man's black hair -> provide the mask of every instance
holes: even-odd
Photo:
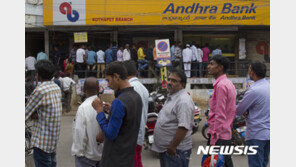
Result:
[[[54,74],[55,79],[56,78],[59,78],[60,77],[60,73],[57,69]]]
[[[50,80],[52,79],[54,74],[56,70],[55,65],[54,67],[53,63],[48,60],[42,60],[38,61],[35,65],[35,67],[39,77],[42,79],[46,80]]]
[[[137,71],[136,64],[133,60],[127,60],[129,61],[125,61],[123,62],[125,67],[127,70],[127,75],[128,77],[131,76],[137,75]]]
[[[228,71],[230,61],[229,60],[229,59],[221,55],[216,55],[212,57],[211,56],[210,61],[214,60],[218,65],[222,65],[223,67],[223,73],[226,73],[227,69]]]
[[[183,84],[184,84],[184,89],[187,83],[187,78],[184,71],[180,69],[172,69],[170,72],[170,74],[174,73],[175,75],[176,73],[181,80],[180,83]]]
[[[251,68],[252,71],[260,78],[265,78],[267,70],[266,65],[262,62],[259,61],[255,61],[250,64]]]
[[[114,42],[112,44],[113,46],[117,46],[115,45],[118,43]]]
[[[192,45],[196,45],[196,42],[194,41],[190,44]]]
[[[120,76],[120,78],[123,80],[127,79],[127,70],[124,65],[123,62],[115,61],[116,62],[112,62],[109,64],[108,65],[104,72],[105,72],[105,75],[108,75],[113,76],[115,72],[116,73]]]

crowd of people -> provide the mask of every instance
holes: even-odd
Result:
[[[139,66],[132,60],[110,62],[106,67],[103,74],[108,83],[108,87],[115,91],[115,98],[111,104],[103,101],[99,94],[99,84],[97,78],[92,76],[86,78],[83,90],[86,98],[77,111],[73,126],[73,141],[71,152],[75,159],[75,167],[143,167],[141,155],[148,109],[148,91],[138,79]],[[232,127],[233,118],[237,115],[245,115],[247,119],[247,128],[246,135],[247,145],[254,145],[259,146],[257,155],[248,155],[249,167],[266,167],[269,160],[270,136],[270,91],[269,82],[265,80],[266,68],[265,63],[257,62],[251,63],[249,67],[249,77],[255,82],[245,94],[242,100],[236,106],[236,90],[233,84],[226,76],[226,72],[229,67],[229,60],[221,55],[215,55],[210,59],[207,72],[215,78],[213,94],[210,99],[209,104],[210,109],[208,122],[209,128],[208,134],[209,136],[208,145],[212,146],[216,145],[225,146],[231,145]],[[160,167],[188,167],[192,150],[192,130],[194,115],[194,102],[185,89],[189,74],[178,68],[173,68],[169,73],[167,86],[168,96],[159,114],[154,131],[154,142],[151,149],[160,154]],[[62,108],[61,101],[61,89],[53,80],[56,69],[54,64],[47,60],[40,60],[34,65],[40,83],[32,93],[26,105],[25,118],[34,120],[32,142],[34,151],[33,156],[36,167],[56,166],[56,148],[60,132]],[[233,167],[231,155],[225,155],[225,167]],[[75,57],[78,63],[83,57]],[[184,53],[187,54],[189,47],[188,45]],[[122,54],[124,58],[124,51],[121,47]],[[177,55],[181,52],[176,48]],[[181,58],[176,56],[175,60]]]
[[[67,71],[72,78],[74,73],[80,78],[92,76],[100,78],[104,78],[104,74],[103,71],[108,64],[114,61],[123,61],[132,60],[136,62],[138,72],[137,77],[146,77],[150,78],[155,77],[159,74],[160,65],[157,65],[156,49],[154,44],[147,46],[140,44],[138,47],[133,43],[131,49],[129,44],[125,44],[124,46],[118,46],[116,42],[113,42],[107,49],[100,46],[95,48],[92,46],[84,44],[74,44],[68,56],[64,56],[59,50],[59,46],[54,46],[52,56],[51,56],[53,64],[59,67],[60,71],[66,73]],[[172,65],[168,69],[179,68],[184,70],[187,77],[206,77],[207,75],[206,70],[208,63],[210,51],[208,43],[202,46],[193,41],[191,44],[186,44],[183,49],[181,42],[173,42],[173,43],[170,49]],[[39,52],[37,56],[37,60],[48,59],[48,56],[43,52]],[[222,53],[221,49],[218,45],[218,48],[212,51],[212,55],[221,55]],[[32,64],[34,56],[30,55],[27,63]]]

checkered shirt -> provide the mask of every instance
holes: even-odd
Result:
[[[39,118],[33,122],[32,137],[31,139],[33,147],[36,147],[48,153],[51,153],[56,151],[57,142],[59,137],[60,131],[61,122],[62,106],[61,99],[62,97],[60,88],[52,81],[47,81],[41,83],[33,92],[30,97],[26,105],[25,118],[27,121],[35,111],[37,111]]]

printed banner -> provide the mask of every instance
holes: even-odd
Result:
[[[79,32],[81,33],[76,32],[75,34],[74,32],[74,43],[77,43],[88,42],[88,39],[87,32]]]
[[[176,0],[151,0],[147,1],[139,0],[107,0],[73,0],[69,1],[61,0],[43,0],[44,25],[270,25],[270,0],[229,0],[225,1],[209,0],[188,0],[184,1]]]
[[[167,67],[161,67],[161,74],[160,72],[161,76],[161,84],[163,89],[166,89],[167,87]]]

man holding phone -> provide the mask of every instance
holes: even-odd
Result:
[[[108,81],[108,86],[115,91],[115,98],[112,103],[109,112],[108,120],[105,116],[103,102],[100,98],[96,98],[92,103],[93,108],[97,111],[97,120],[100,126],[105,137],[102,158],[100,162],[100,166],[104,167],[125,166],[134,166],[134,158],[140,124],[141,120],[142,102],[140,95],[131,87],[127,78],[127,71],[122,62],[111,62],[107,67],[105,71],[106,80]]]

